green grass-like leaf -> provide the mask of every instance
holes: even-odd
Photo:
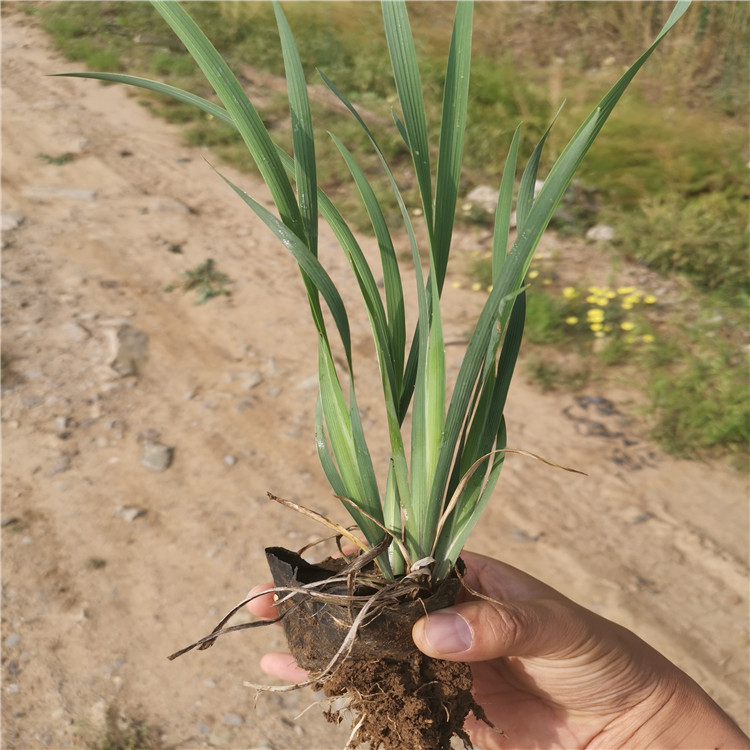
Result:
[[[352,501],[343,503],[372,547],[382,540],[385,528],[405,545],[396,544],[378,561],[384,576],[400,575],[416,560],[434,555],[436,579],[447,575],[491,495],[503,464],[506,439],[504,408],[523,333],[525,314],[524,278],[537,245],[574,174],[629,83],[689,4],[681,0],[651,47],[623,75],[580,126],[551,169],[537,197],[533,194],[549,129],[542,136],[522,173],[516,201],[519,234],[508,252],[515,177],[521,138],[520,127],[515,130],[505,163],[496,213],[492,263],[492,289],[471,335],[452,394],[448,400],[440,298],[449,261],[468,112],[473,10],[470,1],[457,3],[446,67],[436,169],[433,175],[428,122],[415,46],[405,0],[383,1],[382,13],[400,109],[392,111],[396,129],[410,153],[428,237],[427,264],[423,263],[408,207],[384,154],[358,111],[323,73],[323,82],[345,105],[372,144],[398,205],[416,273],[417,320],[408,341],[402,276],[382,202],[366,173],[342,138],[330,136],[358,190],[378,243],[384,288],[382,297],[373,271],[346,220],[318,186],[314,129],[303,65],[281,5],[273,3],[288,89],[293,157],[274,144],[261,119],[226,63],[186,12],[174,1],[152,0],[155,7],[186,46],[221,100],[223,107],[179,89],[132,76],[113,74],[77,74],[146,88],[195,106],[238,130],[270,190],[278,212],[277,217],[233,183],[223,178],[291,253],[300,267],[318,337],[319,394],[316,408],[315,437],[321,465],[334,493]],[[391,453],[382,497],[359,413],[348,317],[342,298],[317,256],[318,213],[329,223],[350,265],[370,321],[381,376],[384,414],[388,427]],[[346,372],[337,371],[320,300],[328,307],[346,356]],[[411,435],[402,434],[407,411],[411,410]]]

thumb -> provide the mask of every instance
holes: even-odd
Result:
[[[568,650],[579,640],[576,636],[579,628],[568,610],[555,600],[531,600],[520,602],[502,602],[472,601],[430,613],[416,622],[412,632],[414,642],[421,651],[434,658],[470,662],[490,660],[504,656],[551,656],[563,650]]]

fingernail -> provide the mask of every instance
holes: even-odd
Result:
[[[456,654],[466,651],[472,644],[473,639],[470,627],[466,620],[458,614],[447,612],[436,612],[428,615],[425,627],[425,636],[431,647],[437,652],[444,654]]]

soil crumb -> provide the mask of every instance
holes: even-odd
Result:
[[[398,662],[382,660],[368,662],[349,660],[319,686],[329,698],[345,697],[347,704],[343,709],[329,709],[324,716],[333,723],[341,723],[342,713],[351,711],[355,714],[353,722],[357,728],[350,742],[351,747],[366,743],[373,749],[394,750],[450,750],[453,735],[462,740],[466,748],[472,747],[468,734],[463,729],[465,718],[472,712],[477,719],[486,720],[483,712],[471,695],[472,679],[469,665],[438,660],[419,654],[410,661]]]

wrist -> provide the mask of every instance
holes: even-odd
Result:
[[[624,746],[654,750],[742,750],[750,747],[750,740],[730,717],[688,676],[681,673],[670,684],[650,697],[653,701],[650,716],[630,737]]]

